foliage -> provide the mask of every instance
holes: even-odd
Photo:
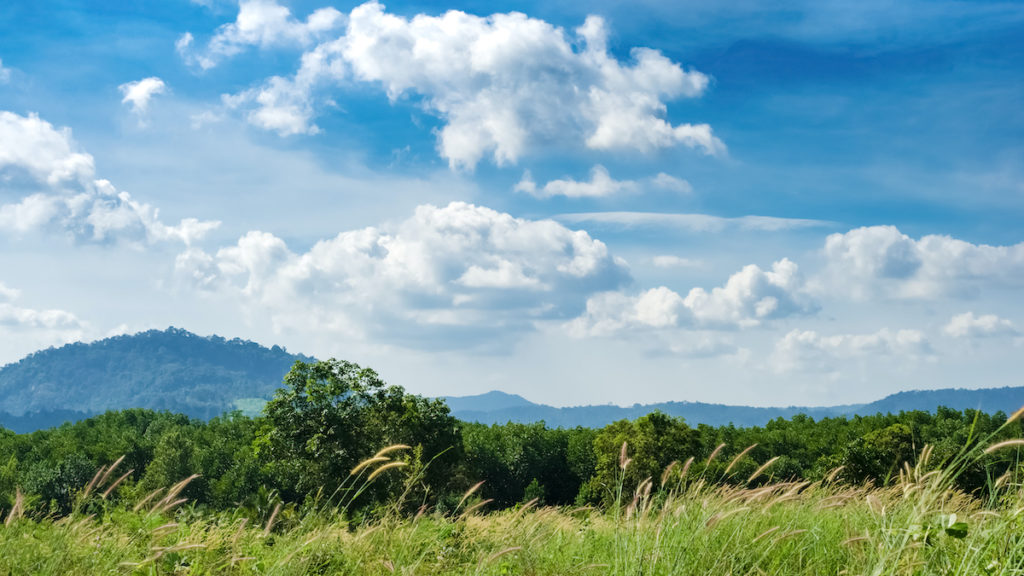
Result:
[[[253,342],[237,339],[227,340],[219,336],[203,337],[173,327],[163,331],[152,330],[138,334],[118,336],[90,343],[75,343],[34,353],[16,363],[0,368],[0,423],[12,420],[9,426],[60,421],[72,415],[93,414],[110,409],[139,407],[180,412],[194,417],[209,418],[233,409],[236,398],[269,397],[280,384],[282,377],[296,360],[309,360],[276,346],[267,348]]]

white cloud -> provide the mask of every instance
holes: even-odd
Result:
[[[50,227],[62,230],[80,241],[93,242],[106,242],[115,240],[156,242],[172,240],[190,244],[218,226],[219,222],[202,221],[192,218],[184,218],[176,225],[168,225],[160,221],[157,209],[133,199],[127,192],[119,191],[107,180],[96,179],[92,155],[78,149],[68,128],[58,129],[35,115],[23,116],[0,110],[0,176],[28,175],[29,179],[46,185],[47,191],[33,193],[14,203],[0,204],[0,232],[22,234]]]
[[[699,260],[690,259],[672,255],[657,255],[652,258],[652,263],[659,268],[690,268],[702,266],[704,264]]]
[[[650,182],[657,188],[681,194],[690,194],[694,191],[692,186],[688,181],[670,175],[663,172],[660,172]]]
[[[342,24],[345,15],[331,7],[319,9],[310,14],[304,22],[296,19],[288,8],[272,0],[242,0],[239,5],[239,12],[236,21],[220,26],[203,53],[193,53],[194,36],[186,31],[176,43],[176,49],[187,62],[206,70],[214,67],[221,61],[241,53],[248,47],[255,46],[266,49],[282,46],[308,46],[326,33]]]
[[[896,331],[884,328],[875,333],[865,334],[841,334],[826,336],[811,330],[792,330],[777,342],[769,363],[776,372],[813,371],[827,372],[835,370],[843,360],[889,357],[897,357],[903,359],[916,359],[932,356],[932,348],[922,331],[905,329]]]
[[[621,193],[635,193],[641,189],[641,183],[633,180],[614,180],[604,166],[598,164],[592,168],[589,181],[578,181],[569,177],[549,181],[542,186],[538,186],[529,170],[525,171],[521,179],[514,188],[515,191],[529,194],[539,198],[548,198],[556,196],[564,196],[570,198],[595,198],[606,197]],[[686,181],[660,172],[655,176],[644,181],[649,186],[678,193],[692,193],[692,186]]]
[[[453,168],[472,168],[488,154],[499,165],[514,163],[534,144],[555,142],[601,150],[631,149],[645,152],[681,144],[714,155],[726,152],[708,125],[671,124],[664,119],[667,100],[702,95],[710,79],[699,71],[688,71],[653,49],[634,48],[629,63],[618,62],[607,50],[604,20],[593,15],[572,35],[544,21],[513,12],[480,17],[453,10],[436,17],[420,14],[410,19],[387,13],[378,2],[368,2],[351,10],[344,36],[321,44],[305,55],[299,72],[292,78],[273,77],[260,87],[226,98],[230,106],[251,108],[250,122],[285,135],[316,132],[313,90],[319,85],[345,77],[382,86],[392,102],[409,96],[445,123],[438,133],[438,150]]]
[[[567,326],[571,334],[578,337],[591,336],[611,336],[627,331],[702,328],[724,329],[747,328],[757,326],[768,320],[814,313],[819,307],[807,294],[796,264],[786,259],[774,263],[771,270],[763,270],[755,265],[749,265],[732,275],[723,286],[714,288],[709,292],[699,287],[692,288],[685,297],[666,287],[653,288],[634,296],[621,292],[606,292],[588,298],[585,313],[572,321]]]
[[[992,314],[976,316],[973,312],[970,311],[953,316],[950,321],[944,328],[944,333],[949,336],[957,338],[967,338],[971,339],[983,337],[1012,336],[1018,333],[1012,322]]]
[[[524,192],[542,198],[557,196],[563,196],[571,198],[604,197],[623,192],[635,192],[638,188],[637,183],[632,181],[618,181],[611,178],[607,170],[602,165],[596,165],[592,168],[590,181],[579,181],[569,178],[548,181],[543,187],[539,187],[533,181],[529,171],[525,172],[522,178],[515,188],[516,192]]]
[[[93,157],[87,153],[80,151],[71,138],[70,129],[65,128],[58,130],[34,114],[22,116],[6,111],[0,111],[0,170],[15,168],[27,171],[30,176],[54,185],[69,181],[86,181],[94,175]]]
[[[833,234],[827,238],[824,249],[827,267],[818,284],[818,290],[865,298],[878,295],[900,298],[934,298],[945,295],[962,296],[975,294],[985,284],[1000,284],[1017,287],[1024,286],[1024,243],[1008,246],[994,246],[974,244],[947,236],[930,235],[914,240],[892,226],[874,226],[855,229],[843,234]]]
[[[153,96],[164,93],[166,89],[166,85],[163,80],[157,77],[150,77],[140,80],[126,83],[119,86],[119,89],[123,95],[122,103],[130,105],[133,113],[140,115],[145,114],[148,108],[149,103]]]
[[[721,232],[731,229],[774,232],[787,230],[831,226],[831,222],[807,219],[782,218],[763,216],[721,217],[704,214],[616,211],[602,212],[570,213],[554,216],[558,220],[575,224],[602,224],[626,228],[643,227],[652,227],[684,230],[692,232]]]
[[[283,240],[269,233],[252,231],[235,244],[210,254],[194,249],[180,255],[176,266],[182,278],[206,290],[240,299],[251,308],[271,317],[279,329],[310,329],[360,336],[384,333],[390,340],[416,347],[484,345],[533,327],[534,321],[576,314],[588,294],[619,287],[629,276],[625,267],[610,255],[604,244],[581,231],[573,231],[553,221],[523,220],[482,207],[456,202],[444,207],[420,206],[410,218],[386,231],[374,227],[341,232],[336,237],[318,242],[307,253],[294,253]]]
[[[72,313],[55,309],[39,310],[18,305],[16,301],[21,297],[20,291],[8,287],[0,282],[0,342],[6,341],[10,344],[17,340],[23,348],[26,339],[38,346],[52,345],[56,343],[65,343],[81,339],[86,333],[88,327]]]

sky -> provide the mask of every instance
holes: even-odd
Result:
[[[824,405],[867,402],[903,389],[1020,386],[1024,343],[1024,3],[991,1],[623,2],[406,2],[330,4],[325,0],[167,0],[155,1],[13,0],[0,5],[0,365],[44,348],[167,326],[285,346],[290,351],[357,362],[415,393],[445,396],[501,390],[553,405],[695,401],[756,405]]]

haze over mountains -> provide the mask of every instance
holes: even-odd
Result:
[[[250,341],[197,335],[174,327],[162,331],[154,330],[87,343],[77,343],[36,352],[17,362],[0,368],[0,426],[23,432],[57,425],[108,410],[138,407],[185,413],[196,418],[209,418],[237,408],[254,412],[272,394],[295,361],[313,359],[275,346],[268,348]],[[696,424],[751,426],[803,413],[814,418],[919,410],[931,411],[939,407],[1011,412],[1024,404],[1024,386],[992,389],[949,389],[900,392],[867,404],[824,407],[756,407],[690,402],[670,402],[633,406],[597,405],[560,408],[534,403],[518,395],[495,391],[480,395],[446,398],[453,414],[462,420],[489,423],[545,421],[549,426],[601,426],[623,418],[631,419],[658,410]]]

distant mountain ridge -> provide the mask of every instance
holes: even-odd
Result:
[[[155,330],[109,338],[89,343],[76,343],[36,352],[15,363],[0,368],[0,410],[9,419],[31,413],[74,411],[90,414],[112,409],[140,407],[178,412],[201,418],[209,418],[235,408],[237,400],[252,397],[269,397],[296,360],[311,360],[305,356],[293,354],[278,346],[268,348],[250,341],[213,336],[203,337],[172,326],[166,330]]]
[[[178,412],[205,419],[242,407],[256,410],[279,386],[295,360],[312,361],[311,357],[293,354],[278,346],[265,347],[251,341],[199,335],[174,327],[39,351],[0,369],[0,426],[21,432],[50,427],[112,409],[145,408]],[[621,419],[633,419],[656,410],[686,419],[690,424],[753,426],[803,413],[815,419],[912,410],[934,411],[939,405],[957,409],[979,408],[988,412],[1012,412],[1024,404],[1024,387],[988,389],[949,389],[900,392],[867,404],[824,407],[756,407],[690,402],[670,402],[632,406],[598,405],[559,408],[531,402],[521,396],[495,391],[479,395],[445,398],[454,416],[463,420],[490,423],[545,421],[550,426],[575,427],[599,427]]]
[[[947,389],[906,391],[893,394],[871,403],[820,407],[797,406],[781,407],[756,407],[695,402],[670,402],[632,406],[594,405],[559,408],[527,401],[520,396],[496,392],[475,396],[455,397],[447,399],[454,415],[461,420],[489,424],[512,422],[526,423],[543,421],[550,426],[573,427],[578,426],[599,427],[621,419],[634,419],[656,410],[674,416],[684,418],[689,424],[760,426],[776,418],[789,418],[798,414],[805,414],[815,419],[918,410],[933,412],[940,406],[961,410],[978,409],[988,412],[1002,411],[1009,414],[1024,405],[1024,386],[983,389]]]

